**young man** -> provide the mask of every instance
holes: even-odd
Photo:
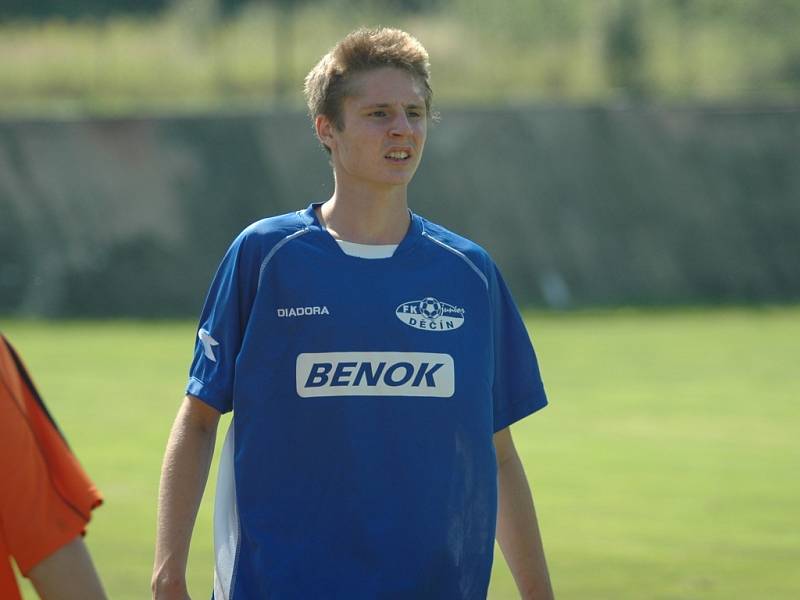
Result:
[[[407,188],[422,157],[432,107],[427,54],[416,39],[396,29],[354,31],[325,56],[306,78],[306,93],[317,136],[329,153],[336,183],[332,198],[299,212],[258,221],[238,235],[218,270],[203,311],[187,394],[170,435],[162,476],[153,587],[155,598],[186,598],[185,571],[191,530],[207,475],[219,414],[233,410],[233,421],[223,447],[215,506],[215,599],[473,599],[486,598],[495,532],[524,598],[549,599],[552,595],[530,492],[508,426],[547,404],[536,361],[521,319],[493,262],[480,247],[408,211]]]
[[[17,600],[21,598],[9,559],[13,558],[22,574],[30,579],[42,600],[99,600],[107,598],[82,537],[93,509],[101,503],[102,497],[73,455],[46,408],[20,358],[4,337],[0,335],[0,488],[0,599]]]

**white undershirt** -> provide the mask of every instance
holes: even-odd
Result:
[[[391,257],[397,248],[399,244],[385,245],[373,245],[357,243],[335,239],[344,253],[351,256],[368,259],[383,259]]]

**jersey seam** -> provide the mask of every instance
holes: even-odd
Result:
[[[241,550],[242,539],[241,512],[239,508],[239,498],[236,481],[235,458],[231,459],[231,468],[233,471],[233,476],[235,503],[235,507],[237,512],[237,546],[236,546],[234,562],[231,575],[229,594],[230,600],[234,600]],[[235,428],[234,430],[233,454],[235,457],[235,444],[236,446]],[[231,427],[235,427],[235,423],[231,423]]]
[[[234,596],[237,582],[239,562],[241,551],[242,536],[241,525],[241,519],[240,516],[237,520],[238,537],[237,542],[236,553],[231,578],[229,594],[230,594],[230,600],[234,600]],[[238,504],[238,497],[237,499],[237,506]]]
[[[260,289],[263,274],[268,264],[279,249],[294,239],[310,232],[310,228],[306,225],[304,228],[286,236],[275,244],[263,260],[259,269],[258,282],[257,289]]]
[[[423,228],[421,235],[429,239],[441,247],[452,253],[464,261],[480,278],[487,290],[489,289],[489,284],[486,276],[464,253],[433,237]]]

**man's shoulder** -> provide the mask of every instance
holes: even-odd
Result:
[[[234,240],[231,247],[239,253],[244,252],[245,256],[258,257],[263,257],[282,244],[296,236],[306,232],[310,223],[303,211],[295,211],[295,212],[272,216],[261,219],[247,226]]]
[[[450,230],[443,226],[420,217],[423,225],[423,235],[431,240],[438,245],[456,254],[459,254],[470,261],[476,267],[486,274],[493,263],[489,254],[483,247],[471,240]]]
[[[255,241],[266,244],[277,243],[287,237],[307,229],[309,223],[302,210],[294,212],[272,216],[261,219],[247,226],[239,235],[240,238],[250,241]]]

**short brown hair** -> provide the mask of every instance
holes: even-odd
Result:
[[[353,75],[382,67],[395,67],[408,72],[422,85],[427,115],[431,115],[432,91],[430,84],[430,69],[428,53],[419,41],[408,33],[398,29],[386,28],[369,29],[361,28],[350,33],[328,52],[306,76],[304,89],[310,116],[313,120],[320,115],[326,115],[339,130],[343,129],[342,105],[344,98],[353,93],[350,85]]]

